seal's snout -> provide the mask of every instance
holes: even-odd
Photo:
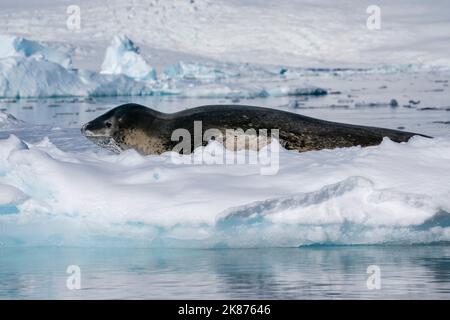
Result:
[[[89,123],[87,123],[83,125],[80,130],[83,135],[88,136],[86,137],[92,136],[94,135],[92,131],[90,130],[89,129]]]

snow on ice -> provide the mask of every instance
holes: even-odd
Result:
[[[101,74],[123,74],[133,79],[142,81],[149,80],[156,80],[156,71],[151,67],[146,62],[139,53],[139,48],[127,37],[123,35],[116,35],[113,39],[110,45],[107,49],[105,59],[102,65]]]
[[[280,170],[275,176],[261,176],[259,164],[220,165],[215,162],[200,165],[174,162],[171,153],[155,156],[142,156],[132,150],[116,155],[87,152],[62,152],[47,139],[35,144],[25,143],[12,134],[8,139],[0,140],[0,222],[3,228],[0,239],[5,245],[77,245],[100,246],[118,243],[125,246],[244,247],[273,246],[294,246],[330,243],[355,244],[390,243],[425,243],[450,240],[450,226],[446,223],[450,208],[450,141],[443,138],[429,139],[415,136],[410,142],[398,144],[386,139],[380,146],[365,148],[357,147],[301,153],[280,149]],[[213,143],[195,151],[213,158],[221,155],[218,144]]]

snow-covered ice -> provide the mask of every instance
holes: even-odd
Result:
[[[218,97],[252,97],[296,91],[320,86],[313,82],[305,83],[305,76],[313,76],[319,68],[328,68],[331,76],[337,68],[349,68],[348,73],[364,70],[371,73],[428,71],[449,69],[448,46],[449,13],[447,1],[435,0],[426,5],[418,1],[381,1],[377,4],[382,10],[382,28],[375,31],[368,30],[366,24],[368,3],[348,1],[337,4],[331,1],[282,0],[268,7],[258,0],[246,1],[237,0],[220,3],[208,0],[186,1],[169,0],[164,2],[135,0],[131,6],[117,0],[110,1],[105,6],[103,2],[82,0],[77,3],[81,9],[81,29],[69,30],[64,22],[68,19],[65,2],[49,1],[38,6],[27,0],[27,7],[5,2],[0,13],[0,29],[4,35],[0,37],[0,97],[127,95],[177,94],[181,96]],[[55,73],[55,82],[50,78]]]
[[[60,65],[65,68],[69,68],[71,65],[71,60],[70,55],[53,48],[40,44],[40,43],[19,37],[0,35],[0,58],[19,57],[34,57],[46,60]]]
[[[180,61],[175,64],[168,66],[164,71],[164,75],[169,79],[173,78],[177,79],[178,78],[190,80],[189,79],[209,80],[212,81],[229,78],[238,77],[240,76],[239,72],[232,69],[225,65],[221,69],[219,66],[211,65],[206,64],[197,62],[195,63],[188,63]]]
[[[127,37],[122,35],[114,37],[106,52],[101,71],[80,70],[70,67],[70,57],[57,50],[43,45],[37,42],[15,37],[0,36],[0,86],[0,97],[11,97],[15,98],[38,97],[96,96],[159,95],[177,95],[181,97],[242,97],[247,98],[263,96],[309,95],[326,94],[326,90],[307,84],[303,80],[287,83],[275,73],[266,72],[266,77],[254,82],[255,74],[251,68],[243,68],[237,65],[223,65],[224,69],[200,63],[185,63],[181,61],[174,65],[168,66],[162,78],[158,82],[156,71],[141,56],[138,47]],[[246,71],[241,78],[239,69]],[[230,81],[220,81],[226,78]]]
[[[115,243],[127,246],[245,247],[272,246],[296,246],[310,244],[424,243],[450,240],[450,227],[447,223],[450,210],[450,141],[443,138],[429,139],[416,137],[407,143],[398,144],[387,139],[379,146],[367,148],[358,147],[302,153],[280,150],[279,172],[272,176],[262,176],[258,164],[181,164],[174,162],[170,152],[159,156],[142,156],[131,150],[118,155],[95,153],[88,151],[78,153],[61,151],[47,139],[34,143],[25,143],[13,135],[0,141],[0,187],[5,191],[0,199],[3,212],[0,216],[2,229],[0,240],[6,245],[78,245],[101,246]],[[220,156],[220,144],[214,143],[195,151],[213,158]]]
[[[110,45],[106,50],[106,55],[102,65],[101,74],[123,74],[136,80],[156,80],[156,71],[150,66],[146,62],[139,53],[139,49],[127,36],[121,35],[117,35],[113,39]]]
[[[36,42],[21,38],[4,36],[0,36],[0,97],[11,97],[15,98],[26,97],[38,97],[106,95],[133,95],[152,94],[152,90],[145,85],[123,75],[102,75],[92,71],[84,70],[78,70],[71,68],[70,57],[57,50]]]
[[[279,0],[269,5],[263,0],[236,0],[224,1],[202,0],[134,0],[130,2],[111,0],[106,4],[98,0],[77,0],[81,10],[81,29],[74,31],[66,27],[68,1],[41,1],[38,5],[30,0],[21,0],[28,5],[0,4],[0,30],[5,33],[45,41],[63,42],[77,48],[73,61],[77,68],[99,68],[104,57],[105,49],[116,34],[127,34],[140,47],[145,60],[146,51],[152,58],[152,66],[163,67],[177,62],[185,54],[199,61],[206,59],[239,63],[251,63],[302,67],[333,66],[360,67],[384,64],[395,65],[407,63],[425,65],[450,65],[449,55],[450,47],[449,37],[450,9],[448,0],[434,0],[425,2],[420,0],[380,0],[375,3],[365,1],[303,0]],[[366,28],[367,7],[374,4],[381,8],[381,29],[372,31]]]

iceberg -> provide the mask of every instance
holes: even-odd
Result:
[[[272,73],[260,67],[247,65],[237,65],[222,63],[186,63],[181,61],[167,68],[162,78],[157,80],[156,71],[144,59],[140,54],[139,48],[128,37],[116,35],[107,50],[100,72],[72,68],[70,56],[37,42],[18,37],[0,36],[0,97],[12,97],[16,98],[33,97],[92,96],[176,95],[182,97],[219,98],[261,98],[273,96],[325,95],[328,91],[313,86],[295,83],[286,84],[276,73]]]
[[[96,72],[85,70],[79,70],[71,68],[71,60],[69,56],[57,50],[23,38],[8,36],[0,36],[0,97],[13,97],[17,98],[30,97],[84,96],[106,96],[129,95],[153,95],[153,90],[149,85],[135,80],[123,74],[100,74]]]
[[[139,81],[156,80],[156,71],[150,66],[147,63],[140,54],[140,50],[129,38],[124,35],[116,35],[111,42],[110,46],[107,48],[105,57],[101,69],[101,74],[108,74],[117,75],[122,74]]]
[[[106,96],[129,95],[151,95],[154,91],[148,86],[123,75],[102,75],[91,71],[81,70],[67,69],[56,63],[44,60],[37,59],[33,57],[29,58],[24,58],[10,57],[12,58],[0,59],[0,97],[14,97],[18,98],[29,97],[47,97],[70,96]]]
[[[58,64],[64,68],[70,68],[72,63],[71,56],[58,50],[44,45],[38,42],[19,37],[4,35],[0,35],[0,58],[20,57],[25,58],[34,57],[38,59],[41,59]]]
[[[82,95],[86,93],[86,85],[80,78],[77,71],[65,68],[57,63],[41,59],[37,57],[9,57],[0,60],[0,97],[40,97],[78,95]]]

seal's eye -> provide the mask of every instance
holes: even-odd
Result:
[[[105,125],[107,128],[111,128],[112,124],[110,121],[106,121],[105,124]]]

